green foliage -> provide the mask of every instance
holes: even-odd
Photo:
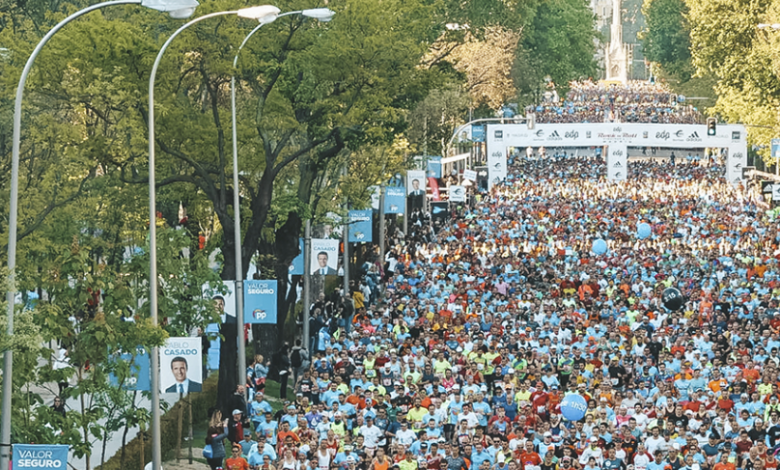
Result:
[[[455,85],[451,85],[446,87],[432,90],[426,98],[418,104],[409,117],[410,124],[409,135],[410,141],[414,143],[419,154],[426,155],[443,155],[443,150],[453,133],[466,115],[471,102],[468,94]]]
[[[517,58],[513,72],[519,93],[526,96],[525,101],[538,101],[534,96],[544,84],[544,77],[549,76],[561,94],[567,92],[569,81],[594,77],[598,76],[598,65],[594,57],[596,49],[596,41],[600,39],[600,35],[595,29],[595,16],[586,0],[537,0],[534,7],[528,18],[517,51]]]
[[[216,401],[217,387],[217,376],[213,375],[203,382],[203,391],[199,393],[191,393],[184,401],[180,401],[168,410],[161,418],[162,449],[165,454],[164,458],[169,458],[171,453],[176,447],[176,441],[179,411],[183,410],[185,427],[188,419],[185,401],[190,401],[192,409],[194,427],[206,421],[209,417],[208,412]],[[141,439],[149,440],[147,436],[142,433],[126,445],[123,461],[121,452],[112,457],[96,470],[120,470],[142,468],[141,461]],[[145,442],[143,462],[151,462],[151,447],[150,442]],[[195,442],[194,446],[203,446],[202,442]]]
[[[754,144],[768,146],[769,140],[780,132],[780,122],[777,111],[780,100],[780,82],[777,78],[780,69],[778,59],[780,44],[776,34],[762,32],[756,28],[759,23],[772,23],[780,12],[780,3],[774,0],[747,1],[739,0],[728,2],[717,0],[685,0],[690,12],[688,16],[691,28],[691,50],[693,62],[698,75],[712,74],[717,81],[715,88],[718,98],[714,111],[730,122],[741,122],[751,126],[768,126],[775,129],[750,128],[749,139]],[[769,149],[759,152],[765,160],[769,162]]]
[[[690,27],[686,18],[688,10],[684,0],[645,0],[642,9],[647,25],[645,31],[641,34],[644,54],[647,59],[662,66],[664,70],[676,76],[682,81],[688,81],[694,73],[691,61],[690,44]]]

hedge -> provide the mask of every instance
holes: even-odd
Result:
[[[214,407],[217,401],[217,387],[218,377],[216,373],[203,382],[202,392],[189,394],[192,405],[193,427],[208,420],[208,410]],[[184,424],[182,432],[185,433],[187,420],[186,407],[185,402],[179,401],[171,407],[167,413],[161,417],[161,447],[164,460],[175,451],[177,434],[179,410],[183,407],[184,417]],[[121,462],[122,449],[121,449],[102,466],[98,466],[96,470],[113,470],[142,469],[140,456],[143,433],[139,434],[125,446],[125,461]],[[145,463],[150,462],[152,452],[150,438],[144,442]],[[150,429],[145,433],[151,435]]]

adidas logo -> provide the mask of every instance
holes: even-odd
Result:
[[[699,142],[702,140],[699,135],[695,130],[687,139],[687,141],[692,141]]]
[[[558,132],[557,131],[553,131],[548,137],[548,140],[562,140]]]
[[[621,165],[620,161],[616,161],[613,165],[614,168],[622,168],[622,163]]]

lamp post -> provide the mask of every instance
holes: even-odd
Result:
[[[14,302],[16,294],[15,274],[17,239],[18,193],[22,107],[24,86],[35,59],[48,41],[64,26],[74,20],[88,13],[102,8],[116,5],[139,4],[145,7],[169,13],[172,18],[181,19],[191,16],[199,4],[197,0],[114,0],[93,5],[72,14],[53,27],[39,42],[26,62],[18,83],[14,106],[12,148],[12,162],[11,185],[9,199],[9,235],[8,248],[7,335],[13,336]],[[0,468],[8,468],[10,457],[11,418],[13,365],[13,353],[11,349],[4,351],[3,380],[3,393],[1,409],[2,417],[0,424]]]
[[[239,56],[243,48],[251,37],[264,25],[272,22],[281,17],[299,14],[303,16],[317,19],[324,22],[330,21],[336,13],[326,8],[313,9],[294,11],[279,14],[279,10],[274,14],[261,19],[260,24],[247,34],[238,49],[233,62],[234,71],[231,77],[231,105],[232,133],[234,202],[234,243],[235,287],[237,319],[239,333],[237,338],[238,346],[238,374],[240,378],[246,375],[246,359],[245,344],[243,332],[243,311],[244,307],[243,286],[243,279],[244,273],[242,263],[239,181],[237,142],[237,123],[235,73]]]
[[[207,19],[220,16],[234,15],[263,22],[278,15],[280,9],[269,5],[263,5],[236,10],[216,12],[199,17],[185,24],[175,31],[166,41],[159,52],[153,65],[149,81],[148,106],[149,172],[149,202],[150,224],[150,266],[149,270],[150,294],[150,308],[153,325],[157,326],[158,322],[156,234],[156,199],[155,166],[155,131],[154,90],[156,74],[161,60],[167,48],[178,35],[186,29],[195,24]],[[161,458],[159,388],[159,356],[158,347],[154,347],[151,354],[152,424],[152,456],[153,470],[160,470]],[[240,326],[242,323],[243,312],[239,310],[236,315]]]

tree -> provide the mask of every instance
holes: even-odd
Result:
[[[729,122],[741,122],[749,125],[773,127],[773,130],[756,127],[750,129],[749,138],[755,144],[768,146],[770,139],[780,131],[780,122],[777,111],[780,106],[780,83],[778,79],[780,42],[775,34],[765,35],[755,27],[780,13],[780,6],[777,1],[767,0],[756,1],[740,0],[732,2],[720,2],[715,0],[685,1],[690,11],[688,16],[691,28],[691,52],[694,66],[698,75],[713,74],[717,81],[715,88],[718,99],[713,111]],[[767,162],[771,162],[768,149],[759,152]]]
[[[513,72],[516,86],[526,103],[539,100],[536,96],[543,85],[544,77],[549,76],[561,95],[567,90],[570,81],[597,76],[598,72],[598,65],[595,59],[596,43],[601,38],[595,27],[595,16],[586,0],[545,0],[535,2],[535,7],[528,18],[520,40]]]
[[[650,61],[660,64],[666,71],[679,76],[681,80],[686,81],[690,78],[694,71],[691,63],[690,42],[690,27],[686,18],[688,10],[684,0],[645,0],[642,10],[646,20],[646,30],[642,33],[643,50],[646,58]]]

